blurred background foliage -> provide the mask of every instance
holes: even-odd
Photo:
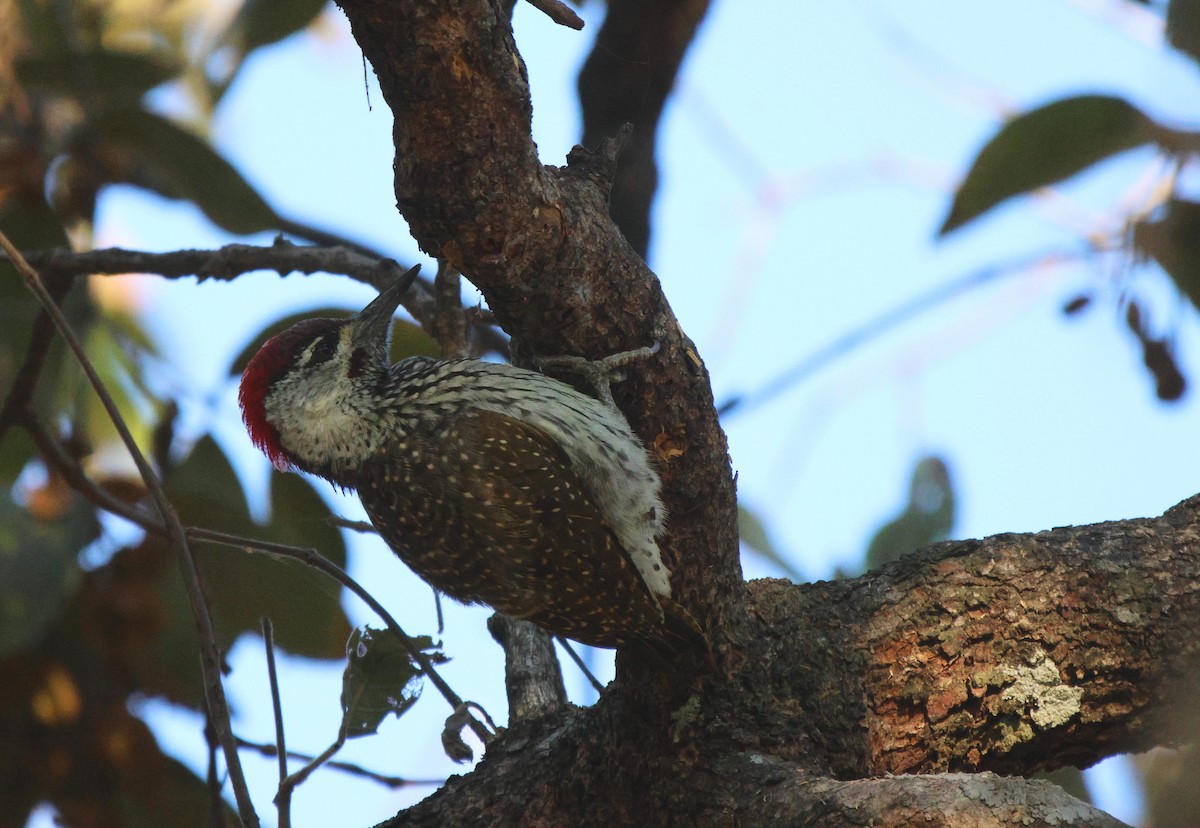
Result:
[[[195,629],[179,574],[165,542],[107,518],[45,458],[48,440],[85,471],[95,487],[133,505],[146,496],[95,397],[10,265],[0,266],[0,674],[0,826],[21,826],[37,803],[48,801],[71,826],[202,824],[212,801],[209,783],[162,753],[148,727],[127,708],[134,695],[159,696],[194,709],[202,708]],[[303,240],[322,238],[280,215],[207,140],[212,117],[250,54],[314,23],[325,0],[247,0],[214,32],[200,0],[17,0],[0,5],[0,228],[22,249],[90,249],[97,198],[103,188],[122,183],[195,204],[213,224],[234,235],[283,230]],[[1100,94],[1062,99],[1012,118],[980,151],[949,208],[942,233],[978,220],[1006,199],[1053,184],[1135,147],[1156,146],[1168,170],[1153,199],[1128,209],[1119,236],[1095,242],[1124,249],[1135,266],[1157,266],[1174,281],[1181,304],[1200,305],[1200,205],[1179,190],[1179,178],[1200,151],[1200,134],[1161,125],[1125,98]],[[328,522],[330,508],[303,477],[272,473],[269,522],[256,522],[229,459],[209,436],[185,446],[173,438],[176,405],[141,379],[157,355],[155,344],[127,311],[64,279],[50,284],[145,453],[154,458],[184,523],[282,543],[311,546],[341,566],[347,554],[341,533]],[[199,557],[224,649],[270,615],[280,647],[310,658],[343,659],[350,628],[334,585],[296,564],[206,546]],[[947,459],[929,456],[917,459],[908,482],[896,481],[900,508],[886,517],[863,555],[863,571],[952,535],[955,515],[953,473]],[[1190,825],[1199,809],[1195,752],[1156,752],[1140,760],[1152,814],[1160,826]],[[1132,275],[1115,295],[1160,400],[1179,400],[1190,378],[1174,358],[1174,330],[1148,324]],[[1174,0],[1160,5],[1170,45],[1200,60],[1200,1]],[[758,517],[743,507],[740,520],[744,547],[795,574]],[[397,353],[437,353],[430,339],[408,325],[397,338]],[[265,329],[232,363],[234,374],[265,338],[295,320],[290,316]],[[176,105],[169,114],[149,104],[149,92],[170,85]],[[1063,307],[1066,314],[1084,313],[1097,297],[1081,293]],[[1077,776],[1064,771],[1058,781],[1083,794]]]

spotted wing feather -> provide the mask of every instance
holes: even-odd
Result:
[[[358,491],[370,518],[400,557],[425,580],[450,596],[468,603],[482,603],[585,643],[609,648],[635,640],[652,641],[663,635],[664,612],[593,501],[559,445],[541,429],[497,412],[471,411],[417,427],[359,470]]]

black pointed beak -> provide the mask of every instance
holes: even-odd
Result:
[[[404,295],[415,280],[420,269],[419,263],[407,271],[394,283],[385,289],[367,306],[353,318],[354,326],[353,340],[355,347],[367,349],[385,347],[392,318]]]

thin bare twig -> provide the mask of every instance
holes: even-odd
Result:
[[[264,645],[275,726],[280,785],[279,792],[275,802],[279,819],[279,828],[290,828],[291,789],[285,790],[283,784],[288,776],[287,755],[283,721],[281,699],[277,675],[274,647],[273,625],[269,617],[264,616],[261,620]]]
[[[557,643],[565,650],[576,666],[590,683],[597,694],[604,692],[604,685],[602,685],[591,671],[583,660],[571,645],[570,641],[561,636],[555,636]]]
[[[180,564],[200,639],[200,651],[206,703],[213,725],[223,749],[226,765],[242,822],[248,828],[256,828],[259,824],[240,764],[220,672],[221,660],[210,613],[201,588],[196,563],[183,528],[155,473],[137,445],[125,422],[70,325],[46,289],[39,274],[22,256],[6,235],[0,232],[0,243],[32,292],[36,295],[82,368],[134,462],[162,519],[166,534]]]
[[[295,559],[334,578],[355,594],[374,611],[394,635],[398,637],[405,649],[424,674],[452,707],[457,708],[463,704],[462,700],[436,671],[429,658],[404,631],[386,609],[374,597],[337,565],[322,556],[314,549],[249,539],[198,527],[188,527],[188,536],[197,540],[203,540],[251,552],[259,552],[275,556]],[[486,744],[492,735],[479,721],[473,720],[472,730]]]
[[[62,249],[30,251],[26,259],[41,271],[56,275],[152,273],[171,278],[195,276],[201,279],[231,280],[253,271],[273,271],[283,275],[294,272],[309,274],[321,272],[343,274],[379,289],[393,282],[405,269],[390,258],[373,256],[357,250],[344,247],[324,247],[296,245],[280,237],[269,247],[232,243],[217,249],[192,249],[158,253],[111,248],[79,252]],[[433,293],[428,281],[417,280],[406,294],[403,305],[419,321],[423,321],[433,313]]]
[[[291,794],[295,787],[304,782],[309,776],[332,758],[341,748],[347,739],[348,719],[343,717],[336,740],[324,751],[295,773],[281,781],[275,800],[277,804],[283,800],[290,800]]]
[[[49,278],[95,274],[153,273],[168,278],[192,276],[228,281],[253,271],[273,271],[283,275],[294,272],[309,274],[321,272],[345,275],[379,289],[391,284],[405,270],[392,259],[370,255],[360,249],[296,245],[281,238],[269,247],[239,244],[232,244],[213,250],[195,249],[156,253],[115,248],[79,252],[66,249],[31,251],[26,254],[27,261]],[[404,296],[403,305],[413,317],[424,326],[434,316],[434,296],[431,282],[418,279]],[[473,314],[469,317],[482,348],[505,355],[508,351],[507,340],[487,314]]]
[[[332,516],[327,519],[329,525],[365,534],[379,534],[373,525],[365,521],[355,521],[335,516]]]
[[[409,779],[381,774],[352,763],[334,760],[324,763],[327,768],[341,771],[348,774],[365,778],[390,788],[395,789],[411,785],[420,785],[437,786],[444,783],[446,779]],[[281,753],[276,745],[267,743],[257,743],[238,737],[238,743],[240,748],[253,750],[268,758],[277,756]],[[308,763],[314,760],[313,756],[292,750],[286,752],[287,757]]]
[[[841,336],[793,365],[755,391],[726,398],[717,408],[719,415],[742,413],[768,402],[854,350],[892,330],[898,326],[970,290],[997,279],[1025,271],[1036,266],[1076,261],[1090,254],[1090,250],[1076,251],[1051,249],[979,269],[950,282],[935,287],[905,301]]]

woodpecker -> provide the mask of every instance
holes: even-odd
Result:
[[[252,442],[281,470],[299,469],[322,477],[342,489],[355,489],[375,529],[396,554],[431,586],[464,603],[481,603],[583,643],[608,648],[641,642],[662,653],[687,645],[708,649],[694,619],[671,600],[670,574],[657,546],[667,518],[660,496],[661,481],[643,444],[617,410],[537,372],[473,359],[439,360],[418,356],[388,364],[391,318],[419,268],[413,268],[359,313],[345,320],[311,319],[300,322],[266,342],[245,368],[238,395]]]

